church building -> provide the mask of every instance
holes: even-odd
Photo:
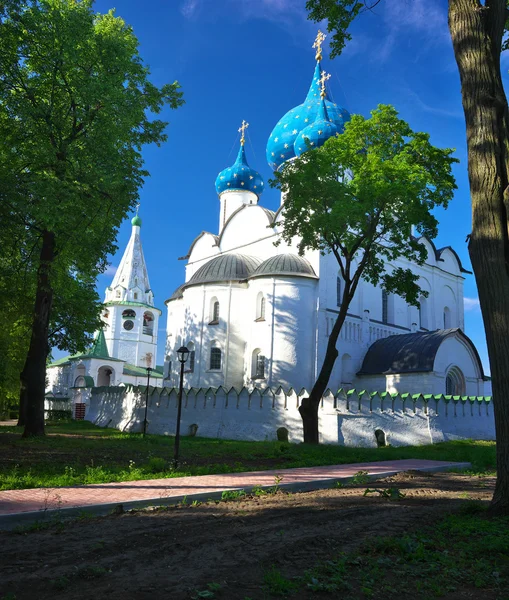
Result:
[[[280,237],[283,199],[276,213],[262,205],[264,183],[260,174],[248,164],[245,148],[245,130],[248,124],[243,121],[238,155],[233,165],[220,172],[215,183],[218,199],[219,224],[216,232],[202,231],[191,244],[186,257],[185,280],[166,302],[168,313],[165,355],[165,385],[177,386],[179,372],[176,351],[183,344],[191,351],[185,374],[185,387],[264,388],[268,386],[310,390],[322,365],[329,334],[337,317],[342,297],[342,282],[335,256],[308,250],[302,257],[298,253],[298,239],[288,246]],[[390,294],[362,280],[351,304],[337,346],[339,353],[329,384],[330,389],[351,388],[379,391],[464,395],[483,395],[485,377],[477,350],[464,332],[463,286],[467,272],[452,247],[437,249],[431,240],[420,238],[428,253],[426,263],[420,266],[402,258],[391,264],[392,268],[411,268],[419,277],[419,286],[430,294],[421,298],[419,308],[408,305],[403,298]],[[317,39],[317,60],[309,90],[302,104],[288,111],[275,126],[267,141],[267,161],[274,171],[312,146],[319,147],[332,136],[342,132],[350,113],[330,99],[321,64],[322,36]]]
[[[54,398],[73,398],[75,405],[86,404],[91,387],[114,386],[126,384],[146,385],[148,380],[147,366],[150,370],[150,386],[162,386],[163,374],[163,367],[156,366],[158,327],[158,321],[162,311],[154,306],[154,297],[150,285],[140,237],[142,221],[137,214],[132,220],[132,229],[131,236],[121,261],[111,284],[106,290],[104,308],[101,316],[104,324],[104,328],[98,331],[91,349],[86,352],[58,359],[47,367],[47,396]]]

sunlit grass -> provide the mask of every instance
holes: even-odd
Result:
[[[472,463],[472,474],[495,474],[495,442],[465,440],[424,446],[372,448],[351,448],[334,445],[315,446],[277,442],[237,441],[182,437],[180,454],[182,461],[178,470],[171,469],[174,439],[168,436],[148,435],[144,438],[139,434],[123,433],[113,429],[99,428],[88,422],[71,421],[48,424],[45,438],[21,439],[21,428],[3,426],[0,430],[0,489],[14,489],[99,483],[192,475],[313,466],[414,458]]]

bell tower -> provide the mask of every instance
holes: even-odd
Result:
[[[108,351],[110,356],[124,360],[131,365],[144,368],[149,367],[155,368],[156,364],[158,321],[162,311],[154,306],[154,297],[150,285],[140,237],[142,221],[137,213],[132,220],[132,229],[131,236],[111,285],[106,289],[105,306],[102,316],[105,325],[104,333]]]

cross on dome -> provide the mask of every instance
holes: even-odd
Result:
[[[315,58],[318,62],[322,60],[322,45],[325,39],[326,39],[326,35],[318,29],[318,33],[317,35],[314,43],[312,47],[316,49],[316,53]]]
[[[245,144],[245,130],[249,127],[249,123],[248,123],[244,120],[243,119],[242,124],[238,131],[241,133],[241,137],[240,142],[242,146]]]
[[[325,85],[326,81],[330,79],[331,78],[331,74],[324,71],[323,70],[320,78],[320,82],[321,90],[320,95],[322,99],[325,99],[326,95]]]

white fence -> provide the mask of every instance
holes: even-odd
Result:
[[[321,442],[366,447],[377,445],[375,431],[381,429],[385,434],[387,444],[395,445],[425,444],[458,439],[494,439],[495,432],[491,397],[459,397],[412,394],[369,393],[355,390],[340,390],[335,394],[328,389],[323,398],[319,412]],[[286,427],[291,442],[302,442],[302,423],[298,409],[301,399],[309,394],[307,390],[296,391],[279,388],[228,390],[222,388],[193,388],[183,391],[181,433],[187,435],[196,430],[196,435],[203,437],[243,440],[276,440],[278,427]],[[86,419],[99,425],[135,432],[141,430],[145,409],[146,387],[94,387],[87,403]],[[178,396],[177,388],[150,388],[148,392],[148,433],[171,435],[175,433]]]

